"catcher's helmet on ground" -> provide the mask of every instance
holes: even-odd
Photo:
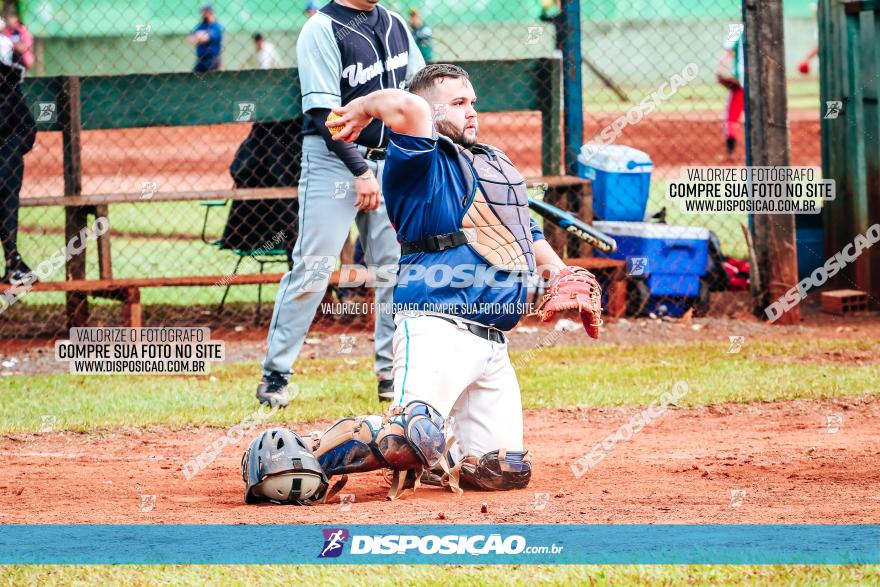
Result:
[[[245,483],[245,502],[251,504],[266,500],[277,503],[302,504],[307,501],[314,501],[322,498],[327,488],[328,480],[317,460],[302,438],[292,431],[281,428],[274,428],[266,431],[253,440],[243,456],[241,465],[242,477]]]

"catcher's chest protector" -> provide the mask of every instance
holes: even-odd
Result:
[[[447,149],[451,146],[456,150],[467,188],[464,202],[465,210],[460,222],[460,228],[468,233],[468,245],[489,264],[507,271],[534,271],[535,265],[526,185],[523,177],[503,152],[489,145],[476,145],[469,150],[454,144],[442,135],[439,140]]]

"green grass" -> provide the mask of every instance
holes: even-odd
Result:
[[[681,87],[670,99],[659,101],[656,111],[667,114],[681,114],[703,112],[718,113],[719,119],[728,97],[728,91],[715,82],[702,84],[688,84]],[[636,87],[622,86],[631,101],[622,103],[615,93],[598,83],[586,88],[583,96],[585,109],[588,114],[625,111],[655,91],[656,87]],[[820,104],[818,79],[787,79],[788,109],[793,110],[818,110]]]
[[[159,236],[182,235],[199,238],[204,220],[205,208],[198,202],[143,202],[110,205],[108,215],[114,227],[120,227],[128,233]],[[20,212],[20,223],[24,226],[37,226],[47,228],[64,229],[64,213],[60,205],[46,207],[23,207]],[[222,208],[213,208],[208,219],[207,234],[216,238],[222,233],[229,210],[229,205]]]
[[[868,585],[880,583],[880,566],[738,566],[628,565],[606,566],[585,565],[569,566],[490,566],[428,565],[388,566],[384,565],[346,566],[168,566],[120,565],[116,566],[11,566],[0,569],[0,585],[69,585],[122,584],[137,586],[161,583],[177,585],[312,585],[317,586],[352,585],[373,585],[393,587],[399,585],[531,585],[538,584],[561,585],[652,585],[668,586],[691,585],[780,585],[793,586],[830,585]]]
[[[764,401],[876,394],[880,365],[823,364],[815,377],[805,377],[805,364],[779,361],[779,357],[812,357],[835,350],[869,350],[877,347],[877,342],[828,340],[749,342],[739,354],[729,354],[726,333],[717,343],[657,344],[634,346],[563,346],[515,352],[512,358],[517,370],[525,408],[584,406],[648,405],[678,380],[686,380],[690,390],[679,405],[696,406],[710,403]],[[215,366],[209,376],[85,375],[62,374],[0,378],[0,433],[38,431],[42,415],[51,414],[57,417],[55,428],[84,432],[124,427],[166,426],[177,429],[193,425],[231,426],[256,410],[253,392],[260,375],[259,365],[255,362]],[[289,408],[273,418],[277,421],[309,421],[376,412],[371,359],[361,356],[352,366],[339,359],[300,360],[296,379],[300,391]],[[564,337],[580,336],[571,332]]]

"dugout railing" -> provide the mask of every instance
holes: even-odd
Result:
[[[65,242],[88,226],[89,216],[109,218],[111,230],[97,238],[98,279],[86,279],[86,254],[76,255],[67,260],[65,281],[37,282],[30,290],[65,292],[67,327],[87,325],[89,315],[89,295],[122,301],[122,324],[135,327],[142,326],[141,287],[209,286],[224,278],[220,275],[189,275],[116,279],[113,275],[112,249],[112,220],[109,205],[216,200],[253,200],[297,197],[297,188],[276,188],[176,191],[155,191],[147,200],[142,193],[82,193],[82,131],[227,124],[241,122],[240,113],[230,106],[237,100],[255,100],[260,104],[248,122],[272,122],[296,119],[302,115],[297,69],[278,69],[224,72],[152,74],[113,76],[70,76],[31,78],[23,83],[26,100],[38,117],[38,132],[61,132],[63,150],[63,196],[26,197],[21,199],[21,207],[63,206],[65,213]],[[559,174],[563,170],[560,60],[536,59],[461,62],[480,91],[480,112],[538,111],[541,115],[541,177],[528,178],[531,186],[542,186],[545,200],[570,211],[584,220],[592,221],[592,196],[589,181]],[[554,226],[545,225],[547,240],[566,257],[579,259],[581,265],[608,273],[609,281],[617,285],[609,300],[613,314],[619,314],[625,304],[625,288],[620,287],[623,276],[622,262],[593,258],[590,247]],[[276,284],[282,273],[237,275],[234,285]],[[11,287],[0,285],[0,295]],[[330,282],[340,279],[337,271]]]

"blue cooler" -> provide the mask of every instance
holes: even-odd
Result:
[[[610,221],[640,221],[644,219],[649,197],[650,180],[653,164],[649,156],[645,153],[630,147],[619,145],[603,145],[591,143],[583,146],[578,157],[578,176],[592,181],[594,215],[600,219]]]
[[[614,238],[618,246],[617,250],[607,254],[596,251],[596,255],[626,261],[628,276],[645,279],[651,298],[647,306],[648,310],[662,303],[667,307],[666,313],[675,316],[681,316],[690,304],[685,300],[655,300],[659,297],[694,298],[700,295],[701,279],[707,272],[709,253],[709,230],[702,227],[665,225],[656,223],[596,221],[594,227]]]

